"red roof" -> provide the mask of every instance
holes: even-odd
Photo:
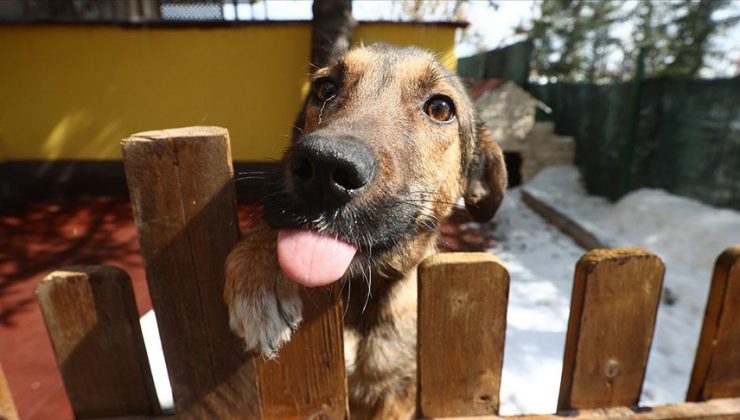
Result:
[[[469,86],[469,93],[472,99],[476,100],[485,93],[492,90],[496,89],[503,85],[507,80],[505,79],[491,78],[493,79],[486,79],[473,81]]]

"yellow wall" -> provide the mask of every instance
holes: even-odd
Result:
[[[213,28],[126,28],[115,26],[0,26],[0,160],[120,159],[120,140],[132,133],[146,130],[193,125],[219,125],[230,129],[234,159],[240,161],[279,158],[287,142],[294,116],[300,106],[310,48],[310,24],[275,24]],[[368,43],[377,40],[404,45],[416,45],[436,51],[445,64],[455,69],[454,27],[443,26],[381,24],[362,24],[357,30],[355,39]]]
[[[449,26],[409,25],[402,26],[397,24],[385,23],[359,25],[354,34],[355,43],[359,42],[370,43],[378,41],[401,46],[417,46],[428,49],[436,53],[438,60],[453,72],[457,70],[457,57],[455,53],[455,28]]]

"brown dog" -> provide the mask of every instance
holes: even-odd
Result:
[[[247,233],[228,258],[225,298],[230,310],[231,328],[245,340],[246,346],[272,358],[303,319],[299,288],[325,285],[340,280],[368,293],[353,293],[345,298],[345,353],[353,417],[361,413],[376,418],[408,418],[414,413],[416,350],[416,267],[426,257],[436,252],[439,222],[448,215],[459,196],[464,196],[467,209],[477,222],[491,219],[503,198],[507,177],[501,152],[479,120],[462,84],[436,61],[430,53],[417,49],[373,45],[352,50],[331,66],[317,71],[311,76],[312,90],[296,122],[291,146],[282,159],[282,169],[268,181],[263,223]]]

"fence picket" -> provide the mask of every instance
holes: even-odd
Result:
[[[129,276],[119,268],[108,266],[92,266],[88,267],[72,267],[51,273],[37,286],[37,297],[71,405],[76,417],[90,417],[158,414],[160,410],[152,379],[140,328],[134,295]]]
[[[577,264],[575,274],[558,406],[558,411],[619,406],[634,406],[638,403],[654,327],[662,285],[664,266],[659,258],[646,250],[635,248],[589,251]]]
[[[0,419],[7,420],[18,420],[19,416],[13,400],[12,394],[8,385],[2,366],[0,364]]]
[[[499,393],[505,336],[509,281],[509,274],[497,258],[487,253],[451,253],[432,256],[419,266],[417,407],[419,416],[434,417],[497,414],[499,405]]]
[[[740,244],[726,250],[719,256],[715,264],[704,320],[687,395],[687,401],[703,401],[714,398],[740,397],[740,303]]]
[[[230,148],[227,130],[219,127],[192,127],[135,134],[122,142],[124,164],[152,301],[156,313],[164,353],[167,363],[177,414],[196,418],[235,417],[260,418],[260,410],[254,360],[244,352],[242,344],[229,329],[228,314],[223,298],[225,258],[238,239],[238,230]]]
[[[257,367],[264,419],[302,418],[331,419],[349,418],[343,346],[343,307],[339,288],[323,289],[312,289],[310,297],[304,295],[304,321],[291,340],[280,349],[277,360],[257,360]]]

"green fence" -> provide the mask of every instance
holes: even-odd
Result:
[[[513,81],[522,86],[526,85],[529,76],[530,68],[530,61],[533,45],[531,41],[527,40],[498,49],[477,54],[473,56],[458,59],[458,74],[462,76],[478,79],[499,78]]]
[[[627,83],[607,85],[557,83],[546,85],[529,85],[530,91],[553,109],[551,117],[555,122],[557,133],[574,136],[577,144],[577,165],[581,169],[589,191],[615,199],[621,195],[620,171],[624,155],[624,146],[634,134],[635,144],[633,158],[628,166],[630,173],[628,190],[645,187],[661,188],[674,193],[699,199],[712,204],[740,209],[740,79],[694,80],[659,79],[643,81],[640,88],[636,130],[632,133],[633,103],[633,84]]]

